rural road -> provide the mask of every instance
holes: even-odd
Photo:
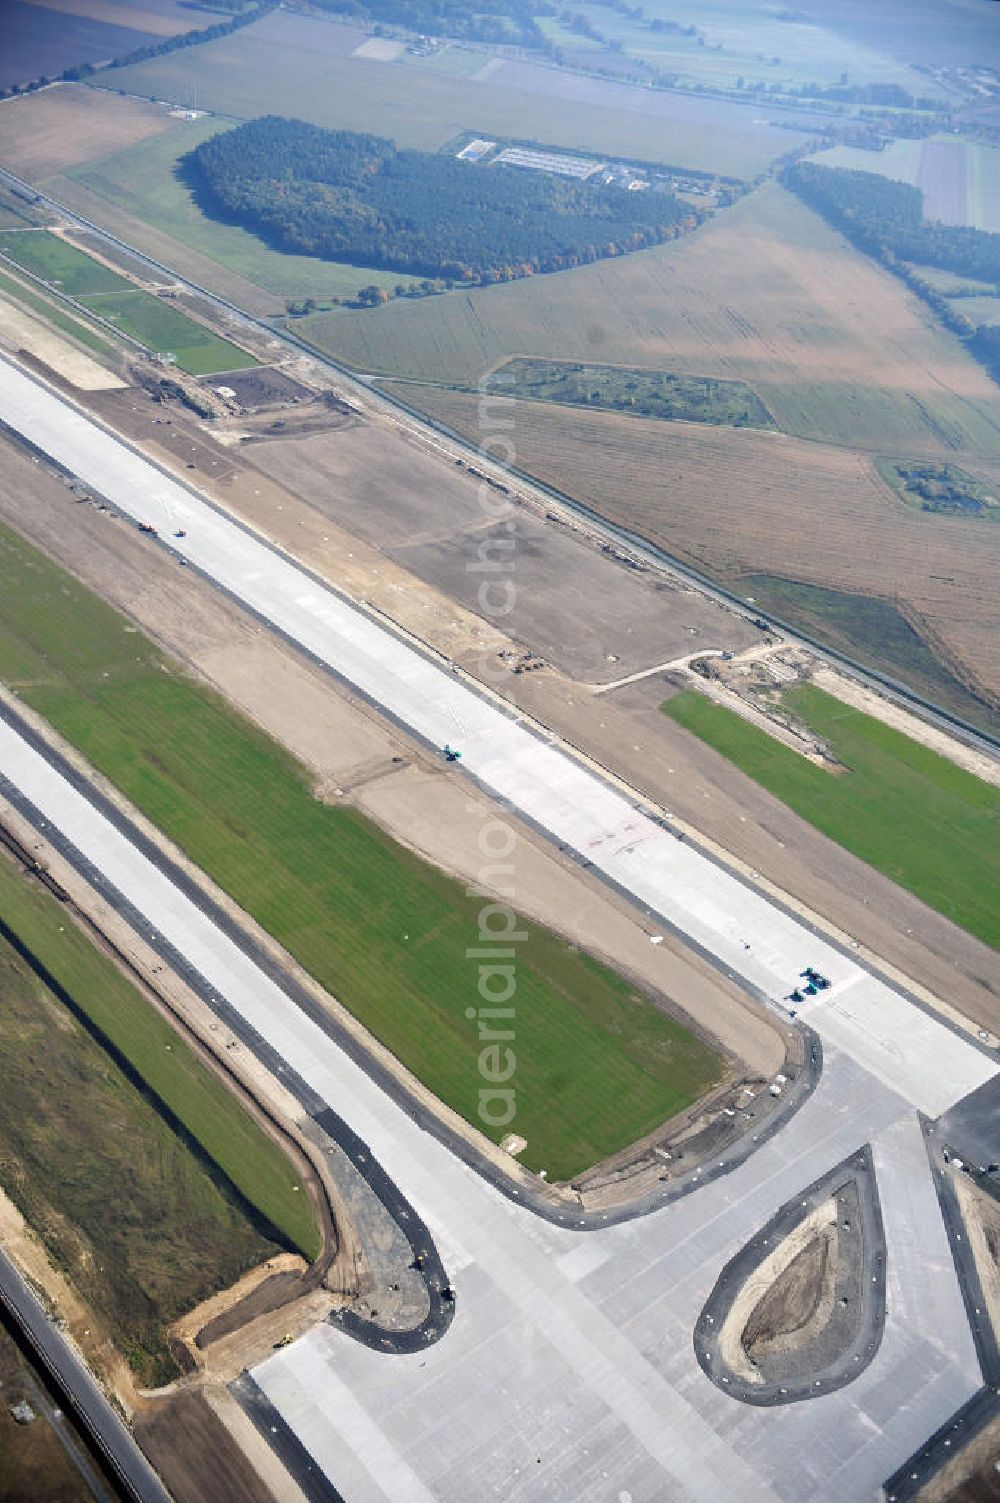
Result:
[[[41,1304],[6,1253],[0,1250],[0,1302],[61,1394],[127,1496],[136,1503],[171,1503],[171,1497],[81,1358],[48,1317]]]

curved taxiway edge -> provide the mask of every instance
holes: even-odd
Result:
[[[852,1383],[870,1364],[878,1352],[884,1331],[886,1306],[886,1241],[871,1145],[865,1144],[785,1203],[724,1266],[699,1318],[693,1336],[695,1355],[704,1374],[730,1397],[751,1405],[772,1407],[820,1397]],[[800,1376],[751,1384],[727,1362],[720,1337],[736,1298],[776,1247],[797,1228],[809,1211],[813,1210],[850,1180],[857,1188],[861,1246],[857,1277],[850,1286],[851,1304],[861,1302],[855,1327],[843,1332],[843,1344],[825,1364]]]
[[[823,1055],[819,1037],[804,1024],[797,1024],[805,1038],[804,1063],[788,1085],[781,1105],[771,1113],[759,1133],[738,1138],[710,1164],[658,1186],[633,1202],[598,1211],[556,1201],[545,1190],[518,1183],[414,1096],[396,1074],[379,1062],[349,1030],[288,973],[168,855],[12,708],[0,704],[0,718],[211,921],[271,981],[399,1106],[420,1128],[435,1137],[504,1196],[555,1225],[582,1230],[596,1229],[644,1216],[736,1168],[785,1125],[813,1092],[821,1076]],[[309,1085],[291,1070],[280,1055],[147,919],[128,898],[109,883],[102,872],[53,825],[11,779],[0,772],[0,792],[104,898],[147,942],[257,1058],[291,1090],[308,1115],[348,1156],[384,1205],[388,1196],[408,1212],[398,1223],[414,1250],[428,1249],[425,1272],[435,1329],[443,1330],[450,1301],[440,1302],[448,1285],[443,1275],[430,1277],[437,1256],[429,1233],[383,1169],[347,1125]]]

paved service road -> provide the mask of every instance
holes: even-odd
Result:
[[[981,1386],[981,1376],[916,1113],[938,1114],[997,1073],[996,1062],[725,871],[634,810],[627,798],[122,445],[43,388],[0,361],[0,417],[137,520],[147,521],[203,571],[432,744],[457,743],[471,774],[766,997],[780,1000],[808,962],[834,982],[806,1013],[824,1043],[824,1070],[816,1090],[791,1121],[737,1168],[640,1220],[585,1232],[544,1223],[476,1175],[394,1101],[225,934],[11,726],[0,720],[0,770],[52,825],[363,1140],[428,1226],[458,1295],[448,1334],[422,1352],[387,1356],[326,1325],[267,1359],[252,1374],[260,1389],[348,1503],[754,1503],[860,1503]],[[856,1381],[836,1392],[774,1410],[741,1405],[708,1381],[697,1363],[692,1339],[698,1315],[722,1268],[779,1208],[866,1142],[871,1142],[887,1245],[887,1316],[880,1350]]]
[[[37,1298],[6,1254],[0,1249],[0,1301],[65,1399],[113,1474],[134,1503],[171,1503],[170,1496],[126,1427],[111,1406],[82,1359],[49,1319]]]

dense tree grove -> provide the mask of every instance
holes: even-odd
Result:
[[[371,135],[325,129],[272,115],[213,137],[191,152],[186,167],[204,210],[254,230],[280,249],[373,267],[387,268],[455,281],[490,282],[559,269],[636,249],[671,238],[692,212],[671,195],[657,191],[633,192],[505,166],[479,166],[450,156],[397,149],[391,141]]]
[[[312,0],[318,8],[351,21],[382,24],[429,36],[513,44],[529,47],[541,47],[545,40],[534,18],[537,14],[554,13],[555,6],[550,3],[531,3],[527,0],[491,0],[471,8],[466,0]]]
[[[987,282],[1000,282],[1000,235],[965,226],[952,226],[923,220],[923,196],[919,188],[867,172],[826,167],[802,161],[787,168],[782,181],[838,228],[858,247],[888,264],[900,260],[944,269]]]
[[[1000,381],[1000,325],[984,325],[977,328],[969,342],[969,347],[979,360],[989,369],[995,380]]]

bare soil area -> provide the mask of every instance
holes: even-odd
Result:
[[[3,101],[0,107],[0,158],[14,175],[36,181],[132,144],[175,125],[166,107],[133,98],[116,100],[116,108],[109,110],[103,93],[78,84],[57,84],[39,92]]]
[[[0,1321],[0,1498],[5,1503],[90,1503],[96,1496],[82,1470],[96,1478],[96,1470],[88,1458],[85,1445],[50,1396],[40,1372],[34,1368],[4,1324]],[[12,1407],[26,1401],[36,1417],[30,1424],[19,1424],[10,1412]]]
[[[917,1495],[916,1503],[998,1503],[1000,1493],[1000,1418],[991,1423],[937,1472]]]
[[[0,344],[13,352],[26,351],[78,390],[92,391],[121,389],[126,384],[108,369],[49,328],[40,320],[34,318],[0,296]]]
[[[510,580],[514,588],[504,627],[529,652],[552,662],[579,681],[604,682],[690,652],[699,646],[737,650],[757,638],[751,626],[710,601],[667,580],[638,572],[566,528],[547,523],[523,506],[514,507],[462,467],[443,464],[393,429],[361,423],[337,432],[254,445],[251,462],[316,509],[469,610],[481,614],[506,598],[498,581]]]
[[[139,1415],[134,1426],[136,1438],[162,1477],[176,1503],[203,1503],[210,1497],[214,1503],[279,1503],[199,1390],[176,1391]]]
[[[951,1177],[965,1224],[983,1294],[994,1330],[1000,1332],[1000,1203],[981,1190],[965,1174],[952,1170]]]
[[[768,1345],[777,1333],[773,1325],[776,1315],[783,1319],[788,1312],[788,1299],[784,1293],[774,1294],[775,1287],[796,1260],[818,1240],[825,1240],[828,1230],[836,1228],[837,1210],[836,1199],[832,1196],[812,1210],[778,1243],[737,1292],[719,1336],[720,1353],[727,1367],[749,1383],[760,1384],[763,1379],[755,1364],[753,1345]],[[800,1304],[809,1298],[810,1283],[806,1278],[798,1282]],[[789,1297],[793,1286],[786,1281],[785,1288]],[[766,1306],[765,1316],[758,1315],[762,1305]]]
[[[801,1250],[778,1277],[753,1311],[741,1336],[743,1347],[749,1357],[755,1360],[778,1338],[794,1334],[807,1325],[819,1307],[832,1251],[830,1236],[817,1234]]]
[[[255,369],[219,374],[204,378],[204,383],[214,388],[223,385],[231,389],[241,406],[249,410],[312,400],[314,393],[275,367],[259,367]]]
[[[518,463],[523,469],[655,542],[676,557],[739,589],[741,575],[768,574],[903,604],[920,621],[922,634],[990,697],[1000,698],[1000,659],[996,651],[998,612],[994,581],[1000,561],[1000,528],[977,526],[973,537],[966,519],[936,516],[905,506],[880,477],[870,455],[779,434],[637,419],[605,413],[583,413],[551,404],[520,401],[515,410]],[[479,398],[424,387],[418,405],[459,432],[475,439]],[[972,453],[961,460],[964,467],[986,479],[992,467]]]

